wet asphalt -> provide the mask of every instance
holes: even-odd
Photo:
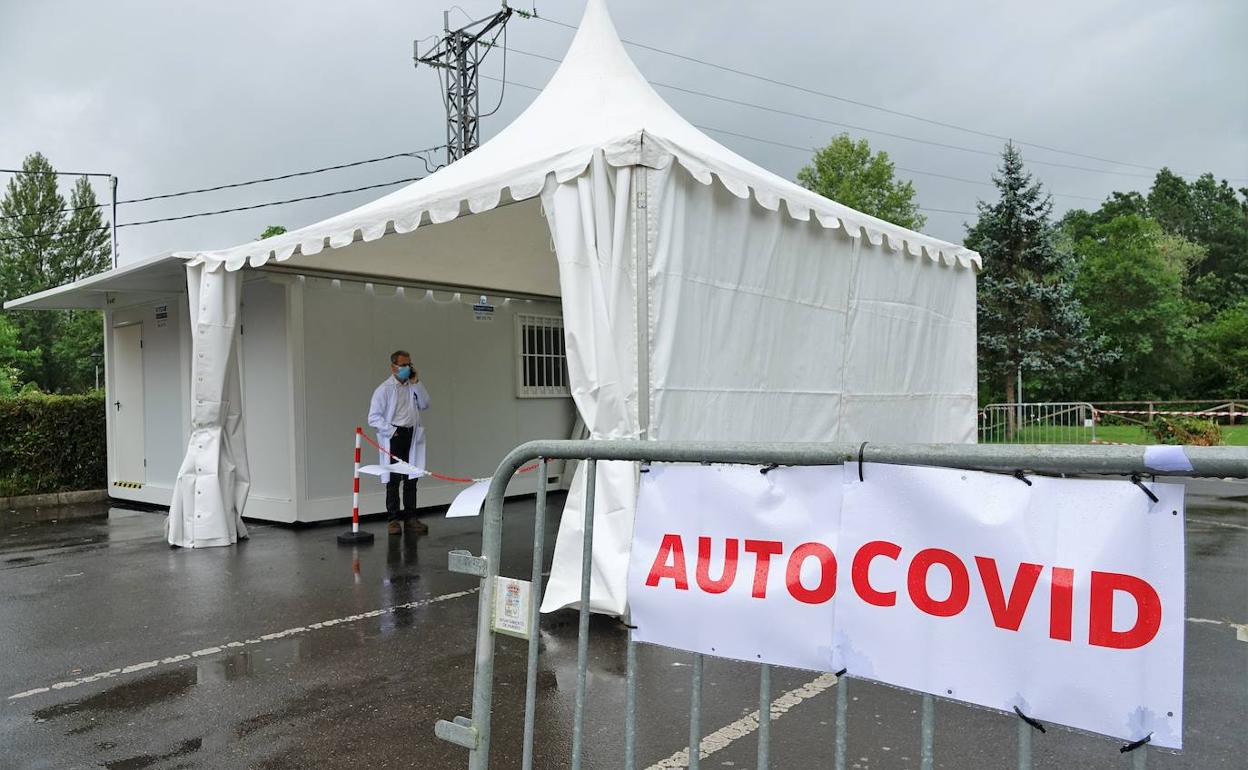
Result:
[[[163,545],[163,515],[100,505],[0,514],[0,768],[466,768],[466,751],[433,738],[434,721],[469,712],[477,603],[474,579],[447,570],[446,552],[457,547],[479,552],[478,521],[427,516],[430,535],[388,537],[383,522],[366,522],[376,544],[355,549],[335,544],[342,525],[301,528],[256,525],[249,540],[232,549],[178,550]],[[1188,617],[1210,621],[1187,623],[1185,752],[1149,751],[1150,768],[1239,768],[1248,750],[1248,643],[1233,624],[1248,623],[1248,485],[1200,480],[1191,484],[1188,514]],[[644,645],[639,648],[638,768],[679,767],[679,759],[663,762],[688,746],[689,654]],[[849,682],[849,766],[862,769],[919,767],[919,696],[868,683]],[[536,767],[569,766],[576,653],[576,616],[563,612],[542,618]],[[585,768],[622,767],[625,630],[616,620],[595,617],[591,632]],[[1016,721],[993,712],[937,701],[936,767],[994,768],[1015,766]],[[833,758],[835,686],[799,701],[772,723],[772,768],[830,767]],[[492,768],[519,768],[526,651],[523,641],[499,638]],[[740,720],[759,705],[756,668],[731,661],[707,660],[702,723],[704,735]],[[1051,728],[1034,736],[1035,767],[1128,768],[1116,741]],[[508,503],[503,574],[528,576],[531,545],[532,499]],[[756,735],[728,729],[703,768],[754,768]],[[772,689],[778,696],[815,680],[811,672],[776,670]]]

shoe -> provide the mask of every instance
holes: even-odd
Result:
[[[390,521],[388,525],[388,531],[389,535],[400,535],[402,532],[402,524],[398,521]]]
[[[410,519],[405,523],[409,534],[419,535],[423,536],[429,534],[429,528],[425,523],[417,519]]]

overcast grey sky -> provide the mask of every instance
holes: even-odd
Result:
[[[114,172],[123,199],[220,184],[428,147],[444,142],[444,114],[433,72],[411,68],[411,41],[439,32],[449,0],[355,0],[349,3],[241,0],[188,3],[149,0],[0,2],[0,167],[16,167],[28,152],[43,151],[60,170]],[[941,3],[683,0],[609,0],[622,37],[848,98],[1020,140],[1144,166],[1214,174],[1248,186],[1248,3],[1243,0],[1053,0],[1043,3],[946,1]],[[650,79],[867,129],[849,131],[890,154],[902,176],[914,180],[922,207],[969,212],[986,196],[1000,141],[787,89],[633,47],[634,59]],[[257,236],[268,223],[298,227],[378,197],[390,188],[253,211],[120,230],[122,262],[169,250],[224,247]],[[314,194],[420,175],[424,167],[413,159],[395,161],[230,191],[121,207],[122,223]],[[1055,196],[1056,208],[1093,207],[1112,190],[1147,189],[1153,172],[1023,146],[1025,161]],[[803,147],[825,142],[842,128],[659,88],[691,122]],[[514,18],[508,36],[515,48],[561,57],[574,33],[551,23]],[[711,134],[732,149],[785,176],[794,176],[809,153],[721,134]],[[545,84],[555,64],[513,53],[507,61],[508,80],[533,86]],[[536,92],[510,86],[497,114],[482,123],[487,140],[526,107]],[[968,215],[929,211],[926,232],[960,242]],[[575,24],[585,0],[537,0],[539,14]],[[474,18],[497,9],[495,0],[458,0]],[[977,150],[970,152],[886,136],[879,131]],[[500,84],[484,82],[483,105],[493,105]],[[1038,161],[1118,172],[1113,174],[1042,165]],[[503,59],[496,53],[486,69],[497,76]]]

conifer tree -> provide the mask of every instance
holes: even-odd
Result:
[[[981,253],[984,267],[978,278],[978,317],[979,373],[993,391],[1000,386],[1008,403],[1018,400],[1015,384],[1020,371],[1033,374],[1058,372],[1072,375],[1109,357],[1103,340],[1092,338],[1088,318],[1074,292],[1075,265],[1071,253],[1058,247],[1055,227],[1051,221],[1052,199],[1024,168],[1020,151],[1010,143],[1005,146],[1000,172],[992,177],[1000,198],[994,203],[978,202],[979,220],[968,228],[965,244]]]
[[[65,220],[65,201],[58,190],[54,170],[43,154],[35,152],[24,160],[21,173],[9,180],[4,198],[0,200],[0,300],[6,301],[50,288],[52,275],[62,258],[57,242]],[[51,341],[55,338],[58,321],[57,314],[40,312],[8,313],[10,322],[16,331],[17,348],[24,351],[39,351],[37,358],[25,360],[19,375],[23,382],[33,382],[47,390],[53,385]]]
[[[76,181],[68,206],[60,193],[54,168],[45,156],[37,152],[25,158],[22,172],[10,180],[0,203],[0,301],[6,301],[71,282],[108,268],[111,263],[110,236],[93,190],[85,177]],[[32,383],[47,392],[68,392],[85,390],[93,385],[95,367],[90,354],[102,352],[102,328],[99,313],[87,311],[22,311],[6,314],[15,336],[14,369],[18,380]]]

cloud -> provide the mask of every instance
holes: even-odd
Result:
[[[81,0],[73,3],[6,3],[0,13],[0,113],[0,166],[17,165],[28,151],[41,150],[59,167],[117,173],[123,198],[230,182],[425,147],[444,141],[443,111],[433,73],[411,67],[411,41],[441,31],[443,3],[366,0],[351,3],[249,2],[174,4],[153,0],[112,5]],[[1152,166],[1248,178],[1248,48],[1237,38],[1248,25],[1248,4],[1232,0],[1179,7],[1162,0],[1025,4],[956,1],[924,4],[856,3],[611,0],[611,9],[622,36],[846,97],[1022,140]],[[873,129],[996,153],[1001,142],[744,78],[636,48],[638,66],[652,79]],[[123,261],[166,250],[220,247],[253,238],[269,223],[296,227],[364,202],[381,193],[368,192],[270,209],[121,230]],[[993,189],[929,174],[987,181],[996,158],[853,130],[887,152],[915,183],[923,206],[969,212]],[[399,161],[216,194],[122,207],[121,221],[162,217],[360,186],[420,174],[419,162]],[[659,89],[691,121],[802,147],[826,142],[839,128]],[[1124,177],[1034,164],[1031,169],[1056,193],[1058,208],[1094,205],[1112,190],[1147,188],[1150,172],[1023,146],[1025,159],[1142,174]],[[511,45],[557,57],[566,49],[572,31],[545,22],[515,19],[508,34]],[[717,136],[725,145],[778,172],[792,177],[807,158],[800,152],[735,137]],[[512,53],[507,76],[514,82],[545,83],[555,65]],[[487,139],[523,109],[534,92],[512,86],[498,114],[483,123]],[[963,214],[929,213],[928,232],[951,240],[961,239]],[[540,0],[539,13],[574,24],[583,0]],[[459,0],[464,11],[481,17],[499,7],[495,0]],[[482,104],[493,105],[499,84],[484,81]],[[496,53],[485,69],[497,76],[502,58]]]

